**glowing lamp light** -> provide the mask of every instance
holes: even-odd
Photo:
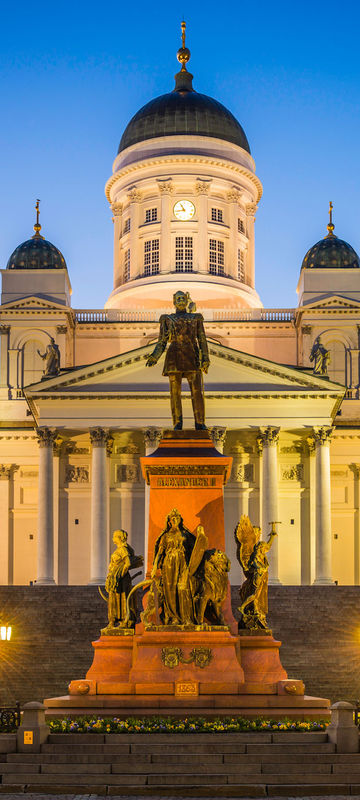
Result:
[[[9,641],[11,638],[12,629],[11,626],[1,626],[0,629],[0,640],[3,641]]]

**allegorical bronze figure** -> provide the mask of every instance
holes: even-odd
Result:
[[[148,595],[146,608],[142,616],[145,626],[176,626],[182,628],[194,628],[201,625],[225,626],[222,608],[227,592],[230,563],[225,553],[216,549],[208,549],[208,540],[203,528],[199,524],[196,537],[185,527],[180,513],[174,508],[167,516],[165,529],[155,542],[154,559]]]
[[[130,570],[143,565],[143,557],[135,555],[133,548],[127,543],[127,532],[123,530],[116,530],[113,534],[113,541],[116,546],[116,550],[112,553],[105,585],[105,589],[107,593],[107,598],[99,588],[100,593],[107,603],[108,609],[108,626],[101,630],[102,634],[111,634],[120,633],[122,628],[129,628],[134,627],[136,619],[136,614],[135,603],[131,604],[129,613],[128,614],[127,600],[132,588],[132,581],[136,575],[132,577],[130,574]]]
[[[53,337],[51,337],[50,342],[47,346],[44,353],[40,353],[39,349],[37,352],[41,359],[45,361],[45,365],[43,373],[43,378],[53,376],[57,376],[60,372],[60,350]]]
[[[238,610],[240,614],[239,629],[260,630],[268,630],[266,617],[268,610],[268,573],[269,563],[266,555],[272,544],[274,537],[277,535],[273,525],[267,542],[260,540],[261,528],[252,525],[248,516],[243,515],[235,529],[235,537],[237,544],[237,556],[244,573],[245,580],[240,589],[240,598],[241,604]]]
[[[181,430],[183,426],[181,391],[182,378],[186,378],[189,384],[196,429],[206,429],[203,378],[202,372],[207,373],[209,365],[209,356],[202,315],[194,312],[194,305],[190,300],[189,294],[178,290],[173,296],[175,313],[161,315],[160,320],[160,333],[158,341],[153,352],[148,359],[146,365],[151,366],[155,365],[169,343],[164,365],[163,374],[169,376],[172,418],[175,430]]]

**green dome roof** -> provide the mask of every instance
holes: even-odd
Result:
[[[310,248],[303,259],[302,268],[330,268],[334,269],[351,268],[360,268],[360,260],[355,250],[346,242],[333,235],[332,233],[318,242]]]
[[[61,252],[53,244],[41,237],[35,236],[19,245],[13,252],[8,261],[6,269],[26,269],[30,270],[43,269],[66,269],[66,262]]]
[[[250,153],[249,143],[242,127],[230,111],[218,101],[206,95],[196,92],[192,86],[192,75],[185,68],[183,63],[183,69],[175,75],[176,84],[173,91],[155,98],[141,108],[133,117],[128,124],[121,138],[118,153],[137,143],[157,137],[183,135],[195,135],[220,139],[232,142]],[[190,51],[186,48],[178,50],[178,59],[181,63],[187,62],[190,56]]]

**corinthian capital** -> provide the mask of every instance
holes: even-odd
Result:
[[[159,179],[157,180],[159,192],[162,194],[172,194],[174,190],[174,188],[171,177],[167,179]]]
[[[106,447],[109,437],[108,431],[100,427],[90,428],[90,440],[93,447]]]
[[[256,215],[257,208],[257,204],[255,203],[250,203],[246,204],[246,212],[247,216],[250,216],[255,217]]]
[[[135,187],[131,187],[128,192],[127,195],[130,203],[133,202],[137,202],[141,201],[142,197],[141,192]]]
[[[226,196],[228,201],[231,202],[238,203],[240,199],[241,195],[240,191],[238,190],[235,187],[228,191]]]
[[[276,427],[268,426],[268,427],[260,429],[258,440],[261,441],[263,446],[276,446],[279,440],[280,427]]]
[[[13,464],[0,464],[0,480],[10,480],[11,477],[14,472],[19,468],[17,465]]]
[[[161,441],[162,435],[162,431],[154,426],[150,426],[144,430],[144,434],[145,446],[146,450],[151,449],[156,449]]]
[[[53,447],[58,435],[58,433],[55,429],[51,429],[47,427],[39,428],[38,427],[37,434],[39,445],[39,447]]]
[[[214,446],[222,452],[226,437],[226,431],[227,431],[226,427],[214,426],[209,430]]]
[[[326,445],[330,444],[330,440],[333,432],[333,427],[314,427],[313,429],[316,445]]]
[[[211,180],[204,180],[198,179],[195,185],[195,190],[196,194],[208,194],[209,192],[210,187],[211,183]]]
[[[123,207],[122,203],[116,203],[116,202],[111,205],[111,209],[113,214],[113,217],[121,216]]]

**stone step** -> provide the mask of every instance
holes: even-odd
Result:
[[[176,744],[215,744],[272,743],[302,743],[314,744],[327,742],[327,732],[312,732],[304,733],[295,731],[291,732],[277,732],[226,733],[203,733],[193,734],[189,733],[137,734],[98,734],[92,733],[76,734],[49,734],[48,744],[64,744],[71,745],[94,744],[156,744],[165,745],[169,743]]]
[[[318,763],[332,763],[348,765],[353,764],[360,764],[360,754],[318,753],[308,753],[298,754],[277,752],[277,753],[264,754],[260,756],[256,754],[220,753],[201,755],[201,763],[206,764],[222,763],[229,764],[258,764],[260,760],[262,764],[285,763],[296,763],[300,765]],[[141,764],[145,766],[149,764],[163,764],[165,757],[161,754],[127,754],[123,755],[103,753],[87,754],[62,753],[43,753],[39,754],[13,753],[7,755],[7,764],[14,764],[26,763],[47,764],[55,763],[64,764],[86,764],[90,763],[105,764],[111,763],[124,765]],[[199,764],[199,754],[179,753],[180,754],[166,754],[166,763],[171,764]]]
[[[127,744],[112,745],[114,744],[87,744],[79,745],[63,744],[59,745],[46,743],[41,746],[41,752],[44,753],[101,753],[111,753],[126,754],[130,753],[130,746]],[[245,750],[245,746],[243,746],[243,753]]]
[[[246,752],[250,754],[257,754],[261,755],[265,754],[290,753],[294,754],[307,753],[331,753],[335,752],[335,745],[329,742],[327,743],[319,744],[315,746],[310,744],[295,744],[291,745],[287,744],[282,745],[278,744],[263,745],[259,744],[251,744],[247,745]]]

